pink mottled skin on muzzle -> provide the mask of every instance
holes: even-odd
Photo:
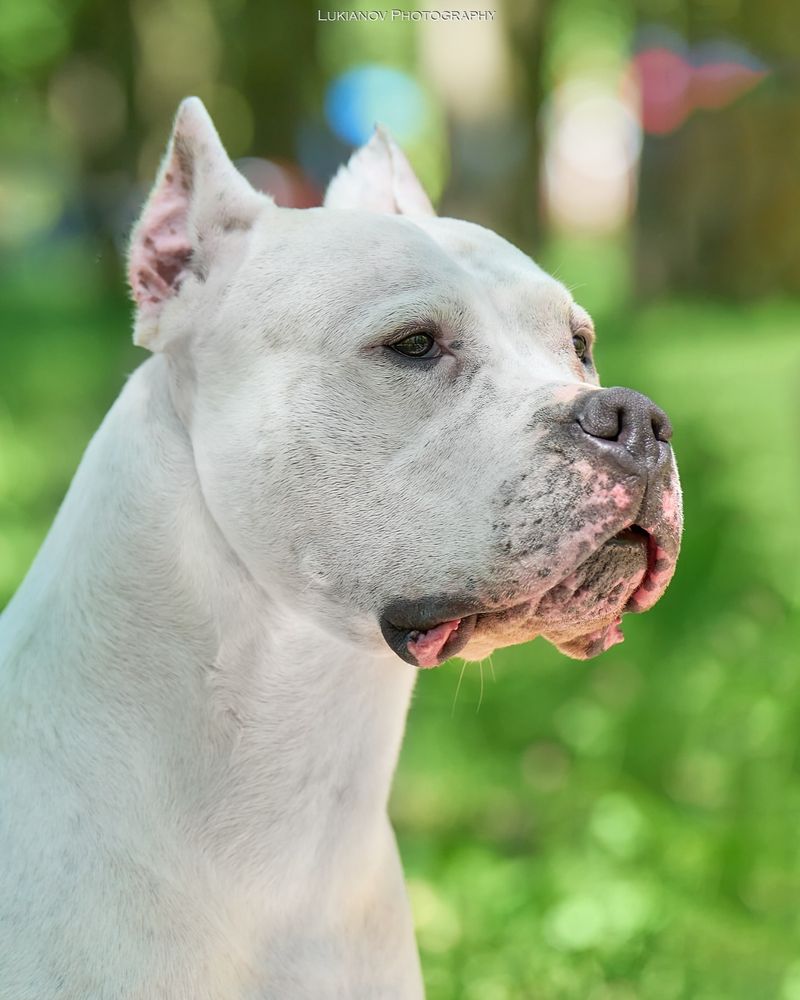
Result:
[[[610,502],[617,510],[624,510],[633,504],[633,498],[630,490],[621,482],[612,483],[611,477],[606,473],[598,470],[587,461],[581,461],[575,464],[576,470],[586,482],[592,486],[592,502],[608,505]]]

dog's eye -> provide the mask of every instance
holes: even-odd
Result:
[[[417,331],[390,345],[393,350],[407,357],[417,359],[430,359],[440,357],[442,353],[433,335],[426,331]]]
[[[577,356],[583,363],[588,359],[589,353],[589,347],[587,339],[582,334],[575,334],[572,338],[573,346]]]

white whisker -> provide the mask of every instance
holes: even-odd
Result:
[[[462,681],[466,667],[468,661],[464,660],[463,662],[454,696],[451,712],[451,717],[454,717],[456,704]]]

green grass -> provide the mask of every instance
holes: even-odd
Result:
[[[467,666],[456,700],[460,662],[420,678],[393,799],[393,811],[411,889],[430,1000],[679,1000],[800,1000],[800,692],[798,673],[800,454],[800,302],[746,308],[684,302],[659,304],[601,322],[600,362],[606,384],[631,384],[655,397],[672,416],[686,502],[686,534],[679,569],[669,593],[650,614],[626,620],[627,642],[587,665],[568,661],[541,641],[495,654],[492,667]],[[120,298],[107,298],[92,258],[68,254],[56,261],[21,261],[5,285],[4,330],[0,337],[0,607],[9,597],[38,547],[90,434],[142,354],[130,346],[128,308]]]

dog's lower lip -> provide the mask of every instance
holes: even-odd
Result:
[[[451,632],[439,651],[434,661],[421,663],[409,647],[409,643],[415,642],[425,633],[432,630],[447,622],[426,623],[417,627],[410,628],[396,624],[385,619],[380,624],[386,640],[395,653],[411,665],[419,667],[431,667],[441,665],[444,661],[457,654],[465,647],[472,637],[478,616],[477,614],[468,614],[457,618],[458,624]]]

